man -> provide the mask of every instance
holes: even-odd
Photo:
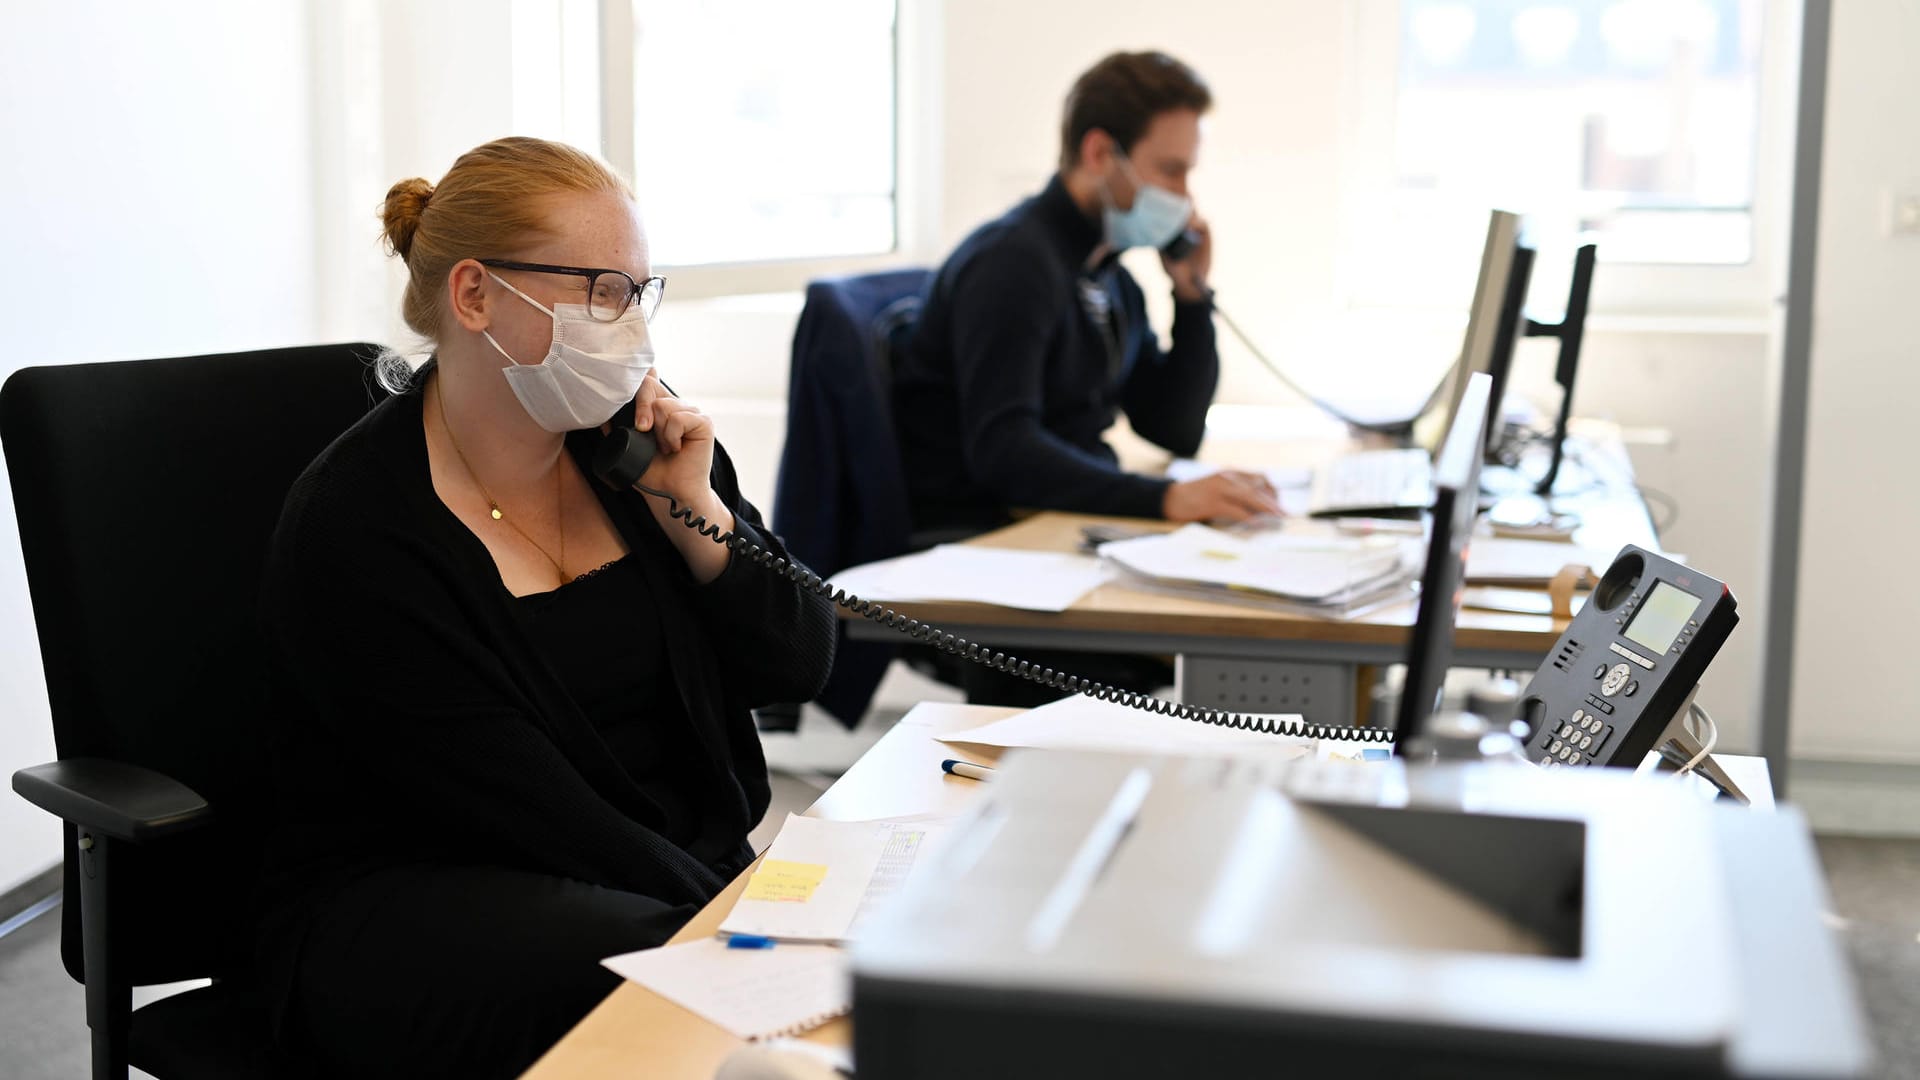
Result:
[[[1211,93],[1191,68],[1159,52],[1110,55],[1077,79],[1065,102],[1059,170],[1043,191],[968,236],[937,274],[913,337],[894,369],[894,405],[916,531],[949,533],[985,531],[1007,522],[1014,508],[1051,509],[1177,520],[1240,519],[1279,511],[1271,486],[1254,474],[1228,471],[1185,483],[1125,472],[1102,436],[1123,409],[1135,431],[1178,456],[1197,451],[1219,372],[1206,276],[1211,260],[1211,231],[1192,206],[1186,181],[1198,158],[1201,116],[1211,105]],[[1026,649],[1024,660],[1129,689],[1149,692],[1171,682],[1171,668],[1158,658]],[[1164,351],[1147,321],[1142,290],[1116,259],[1131,247],[1162,248],[1191,232],[1191,250],[1161,260],[1175,291],[1171,349]],[[955,672],[972,702],[1028,706],[1061,696],[1034,684],[968,663]]]
[[[1059,170],[1043,191],[969,235],[939,271],[912,341],[896,367],[893,400],[917,531],[983,531],[1008,522],[1012,508],[1050,509],[1176,520],[1240,519],[1279,511],[1272,488],[1257,474],[1230,471],[1183,483],[1125,472],[1102,436],[1123,409],[1136,432],[1177,455],[1190,456],[1200,445],[1219,370],[1206,274],[1212,257],[1209,225],[1192,208],[1187,179],[1198,158],[1201,116],[1212,104],[1209,89],[1189,67],[1160,52],[1109,55],[1078,79],[1065,100]],[[1117,260],[1121,250],[1141,246],[1161,248],[1185,236],[1193,245],[1177,258],[1161,255],[1176,301],[1171,349],[1164,351],[1147,320],[1141,288]]]

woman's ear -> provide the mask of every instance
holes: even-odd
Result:
[[[454,265],[448,273],[448,308],[453,320],[466,330],[477,333],[489,328],[489,291],[486,287],[488,276],[486,269],[475,259],[464,259]]]

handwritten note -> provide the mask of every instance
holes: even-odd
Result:
[[[750,877],[744,895],[747,900],[799,903],[807,902],[824,879],[828,870],[827,865],[768,859]]]
[[[789,815],[765,858],[720,927],[722,932],[775,938],[785,942],[840,942],[848,940],[871,907],[886,902],[944,835],[945,823],[919,820],[844,822]]]

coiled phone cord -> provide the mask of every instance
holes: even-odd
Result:
[[[670,516],[690,529],[779,576],[851,612],[950,655],[1062,692],[1075,693],[1152,713],[1237,730],[1304,738],[1389,742],[1393,736],[1389,729],[1314,724],[1236,713],[1169,701],[1040,666],[954,635],[836,587],[807,568],[778,555],[731,530],[723,530],[666,493],[635,482],[636,489],[667,502]]]

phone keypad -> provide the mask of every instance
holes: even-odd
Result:
[[[1598,714],[1577,708],[1569,718],[1552,725],[1543,745],[1544,756],[1539,763],[1542,767],[1585,767],[1597,764],[1613,733],[1613,728]]]

